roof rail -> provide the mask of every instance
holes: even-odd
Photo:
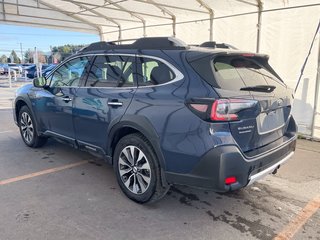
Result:
[[[112,42],[98,41],[100,42],[96,42],[89,44],[90,45],[84,47],[77,52],[85,52],[99,50],[104,50],[110,47],[110,46],[114,46],[115,44]]]
[[[233,49],[237,50],[237,48],[229,44],[223,43],[217,43],[214,41],[207,41],[209,42],[205,42],[199,45],[199,47],[212,48],[218,48]]]
[[[117,49],[146,49],[169,50],[179,50],[188,49],[189,47],[188,45],[179,39],[172,37],[148,37],[144,38],[134,39],[129,39],[119,40],[107,42],[101,41],[103,42],[96,42],[89,45],[78,51],[80,52],[84,52],[104,50]],[[122,44],[120,43],[125,42],[127,41],[135,41],[131,44]]]
[[[188,49],[189,47],[188,45],[181,40],[177,38],[171,37],[149,37],[145,38],[141,38],[136,40],[132,45],[136,48],[156,49]]]

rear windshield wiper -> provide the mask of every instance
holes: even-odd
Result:
[[[240,88],[240,90],[245,91],[251,91],[262,92],[266,92],[268,93],[273,92],[276,87],[277,86],[269,85],[257,85],[255,86],[251,86]]]

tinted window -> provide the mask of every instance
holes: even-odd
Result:
[[[202,58],[191,63],[191,65],[202,78],[215,87],[220,88],[227,90],[239,91],[241,87],[242,88],[246,86],[266,85],[270,85],[279,86],[284,85],[282,81],[275,75],[270,71],[271,67],[270,67],[265,59],[257,57],[231,56],[220,56],[222,57],[217,57],[212,61],[212,57],[208,57]]]
[[[89,60],[88,57],[80,57],[69,61],[64,64],[55,71],[51,77],[50,87],[69,86],[78,86],[81,78],[84,74],[84,71],[87,64]]]
[[[154,59],[148,58],[140,58],[140,69],[142,73],[142,76],[139,80],[139,85],[156,85],[165,83],[170,81],[174,79],[175,77],[174,73],[173,72],[167,65],[160,61]]]
[[[90,70],[86,84],[86,86],[93,87],[123,87],[134,86],[133,75],[134,62],[134,58],[126,56],[98,55],[95,59]]]

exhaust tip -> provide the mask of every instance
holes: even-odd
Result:
[[[272,173],[274,175],[275,175],[280,167],[280,165],[278,165],[277,168],[274,169]]]

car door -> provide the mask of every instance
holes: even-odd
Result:
[[[41,95],[37,97],[38,103],[36,104],[40,122],[44,129],[46,134],[56,136],[74,142],[75,136],[73,125],[73,101],[81,80],[85,74],[85,68],[89,61],[89,57],[78,57],[68,61],[62,65],[51,74],[47,80],[48,85]]]
[[[107,145],[108,133],[108,126],[119,121],[128,107],[136,90],[135,71],[135,59],[134,55],[130,56],[114,55],[98,55],[91,61],[93,62],[89,71],[87,79],[79,89],[75,98],[74,105],[74,122],[75,136],[80,146],[97,152],[104,153]]]

